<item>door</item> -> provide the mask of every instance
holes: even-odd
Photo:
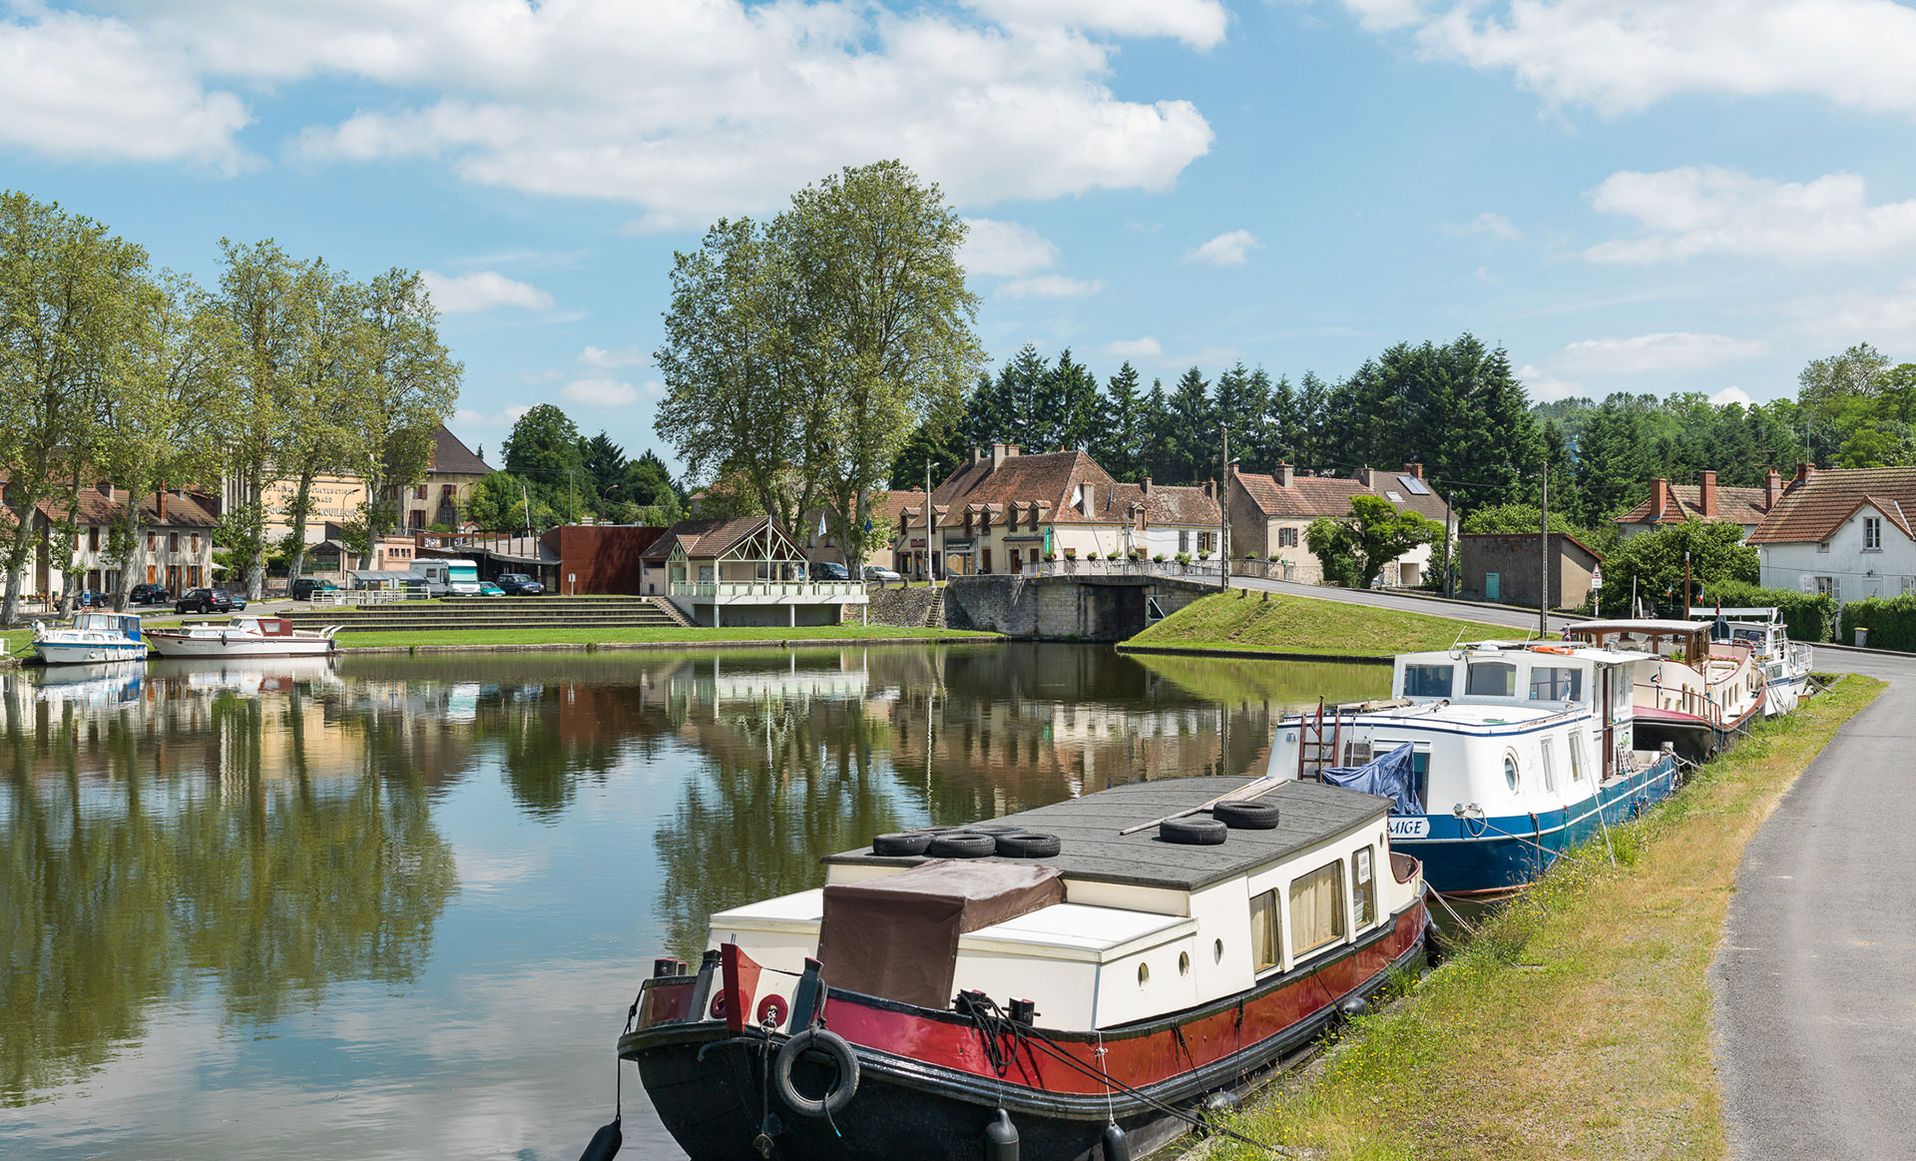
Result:
[[[1615,713],[1612,684],[1616,679],[1616,666],[1602,664],[1599,668],[1601,673],[1598,692],[1600,699],[1597,704],[1600,708],[1602,724],[1601,766],[1600,783],[1608,781],[1612,775],[1615,757],[1614,727]]]
[[[987,546],[980,549],[981,556],[980,573],[987,575],[992,573],[991,547]]]
[[[1497,572],[1486,572],[1485,577],[1485,600],[1495,603],[1501,601],[1501,575]]]
[[[1009,570],[1014,575],[1020,571],[1022,564],[1022,554],[1020,549],[1014,547],[1009,550]]]

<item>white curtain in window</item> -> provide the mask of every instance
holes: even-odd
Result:
[[[1339,860],[1304,875],[1293,881],[1289,889],[1293,956],[1301,956],[1339,940],[1344,936],[1346,911],[1343,882],[1343,863]]]

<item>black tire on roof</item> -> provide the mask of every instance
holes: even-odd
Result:
[[[1185,845],[1216,845],[1225,843],[1229,829],[1225,823],[1209,818],[1186,817],[1167,819],[1160,823],[1158,836],[1161,841]]]
[[[1022,858],[1047,858],[1057,856],[1061,849],[1061,842],[1057,835],[1034,832],[1013,832],[996,835],[996,854],[1001,857]]]
[[[931,857],[944,858],[972,858],[988,856],[996,853],[997,841],[994,835],[975,832],[958,831],[934,836],[928,846],[925,853]]]
[[[871,845],[873,853],[880,856],[903,857],[923,855],[935,836],[921,832],[886,833],[875,836]]]
[[[1233,829],[1267,830],[1277,828],[1280,820],[1280,809],[1276,803],[1257,801],[1228,801],[1215,804],[1211,815]]]

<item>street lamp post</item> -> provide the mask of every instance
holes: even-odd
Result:
[[[1220,566],[1220,591],[1229,589],[1228,500],[1228,485],[1232,461],[1229,450],[1229,432],[1228,425],[1221,424],[1222,442],[1222,469],[1219,484],[1218,502],[1220,509],[1220,533],[1218,542]]]

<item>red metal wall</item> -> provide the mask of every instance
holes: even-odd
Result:
[[[541,536],[541,542],[562,558],[558,579],[558,593],[635,595],[640,593],[640,555],[668,530],[662,528],[634,526],[566,526],[553,528]],[[576,583],[567,581],[576,575]]]

